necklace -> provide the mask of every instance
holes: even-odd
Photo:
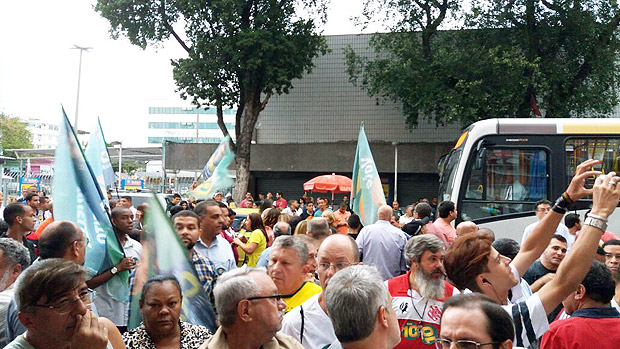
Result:
[[[415,302],[413,298],[413,293],[414,291],[411,287],[409,290],[410,294],[410,298],[412,303],[412,307],[413,307],[420,320],[417,326],[419,332],[422,329],[423,317],[426,312],[426,310],[429,300],[427,299],[422,313],[420,314],[417,309],[415,305]]]

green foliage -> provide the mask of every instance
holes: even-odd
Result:
[[[191,100],[197,106],[215,106],[218,114],[218,124],[224,135],[229,135],[223,121],[222,107],[226,105],[237,108],[235,127],[236,144],[230,143],[236,156],[237,172],[235,200],[240,200],[246,189],[249,176],[250,146],[255,125],[260,113],[266,106],[271,95],[286,93],[292,88],[292,80],[313,69],[313,59],[328,52],[325,39],[317,33],[316,21],[325,21],[326,0],[181,0],[169,2],[162,0],[98,0],[95,9],[110,22],[112,37],[125,36],[134,44],[144,48],[150,45],[159,45],[163,40],[173,37],[188,53],[187,57],[172,60],[174,78],[182,98]],[[304,18],[295,11],[304,10],[308,18]]]
[[[388,2],[387,10],[398,19],[392,33],[374,35],[370,45],[377,53],[377,58],[365,58],[349,48],[346,53],[348,72],[352,81],[359,84],[372,96],[380,96],[401,103],[409,125],[414,127],[420,118],[427,118],[441,124],[458,121],[464,124],[491,117],[534,117],[532,102],[534,98],[547,117],[598,116],[609,114],[617,103],[618,74],[617,57],[620,46],[616,33],[620,19],[620,12],[615,1],[550,2],[529,0],[513,1],[493,0],[471,1],[471,6],[452,5],[447,1],[424,1],[406,2],[394,0]],[[441,26],[446,27],[445,18],[461,19],[458,30],[436,31]],[[367,7],[376,3],[372,0],[366,0]],[[445,16],[440,13],[442,7],[446,12]]]
[[[295,12],[296,6],[304,6],[324,11],[322,2],[314,0],[295,1],[251,0],[184,0],[173,2],[146,0],[99,0],[95,9],[110,21],[112,37],[125,36],[134,44],[144,48],[149,45],[156,45],[172,35],[188,52],[188,57],[173,60],[174,77],[182,97],[191,99],[197,105],[213,105],[217,103],[234,106],[243,111],[248,94],[288,93],[292,79],[301,77],[304,72],[309,72],[313,66],[312,59],[327,52],[325,39],[317,34],[315,20],[311,18],[306,19],[298,17]],[[184,32],[182,36],[176,32],[182,25]]]
[[[32,137],[32,133],[27,128],[27,124],[18,118],[0,114],[0,122],[1,144],[2,150],[11,149],[24,149],[33,148]],[[13,157],[16,155],[12,152],[6,152],[5,150],[4,155]]]

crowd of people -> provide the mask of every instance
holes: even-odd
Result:
[[[117,265],[93,275],[83,267],[90,240],[76,223],[53,219],[53,202],[41,209],[42,195],[29,193],[3,209],[5,226],[0,245],[0,343],[8,348],[422,348],[597,348],[611,348],[620,344],[620,277],[620,240],[607,229],[607,221],[620,200],[619,176],[589,170],[598,161],[590,160],[579,165],[569,187],[554,203],[544,200],[535,204],[538,221],[525,229],[523,241],[495,237],[494,232],[467,221],[453,227],[459,213],[454,202],[422,199],[402,210],[397,202],[377,207],[377,221],[364,227],[346,199],[334,206],[329,198],[313,199],[307,196],[287,201],[281,193],[254,198],[250,192],[238,205],[221,193],[205,201],[186,200],[175,194],[166,210],[217,318],[217,328],[210,329],[181,319],[184,297],[180,281],[172,275],[154,275],[145,282],[137,296],[142,324],[128,329],[129,299],[116,296],[117,273],[130,270],[130,289],[136,269],[141,265],[143,232],[152,228],[144,218],[150,209],[145,203],[134,208],[130,196],[110,200],[112,225],[126,256]],[[583,221],[578,214],[567,212],[572,202],[591,195],[592,207]],[[585,178],[598,176],[592,189],[584,187]],[[236,212],[236,207],[252,209]]]

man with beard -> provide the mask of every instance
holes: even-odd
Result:
[[[187,210],[183,210],[173,216],[173,225],[179,237],[188,249],[190,259],[196,271],[199,280],[206,294],[210,297],[210,295],[214,281],[216,278],[215,267],[209,259],[195,252],[194,247],[200,235],[199,222],[199,217],[194,212]]]
[[[396,312],[401,332],[401,343],[395,348],[434,348],[436,339],[440,332],[440,320],[442,312],[443,302],[447,298],[460,292],[446,281],[443,264],[444,254],[444,244],[436,235],[424,234],[410,238],[405,247],[405,255],[411,266],[409,273],[385,281],[393,299],[392,308]]]

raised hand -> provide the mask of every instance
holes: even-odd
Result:
[[[620,181],[620,179],[613,170],[606,175],[597,176],[593,189],[593,206],[591,212],[593,215],[597,215],[606,218],[614,211],[618,203],[620,196],[620,185],[616,184]]]
[[[89,309],[84,315],[77,315],[77,320],[75,329],[71,341],[71,348],[82,349],[96,349],[100,348],[103,349],[107,347],[108,339],[108,329],[98,321],[97,316],[93,314]]]
[[[589,177],[600,175],[602,171],[588,171],[593,166],[603,162],[600,160],[595,160],[591,159],[585,161],[578,165],[575,172],[575,175],[572,179],[566,192],[569,196],[571,200],[576,201],[583,197],[588,195],[592,195],[592,189],[585,188],[585,179]]]

